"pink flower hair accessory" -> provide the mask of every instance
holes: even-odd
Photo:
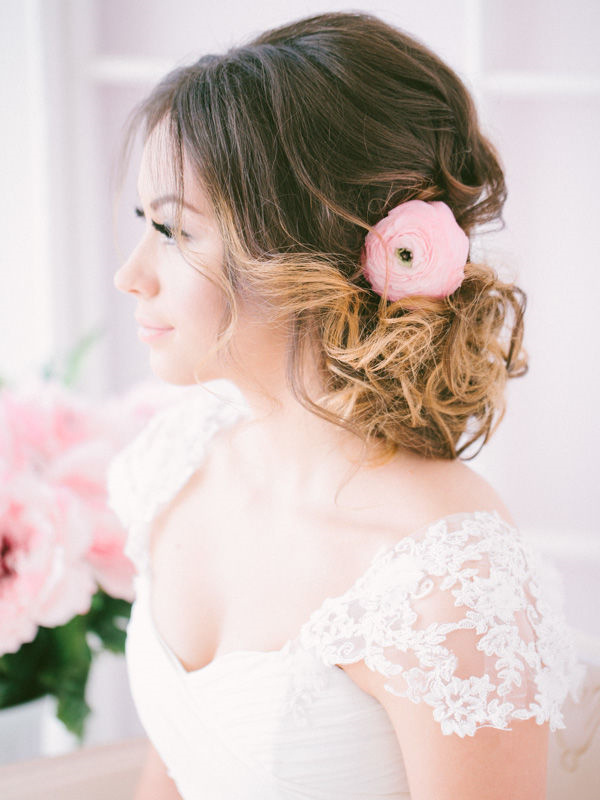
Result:
[[[438,298],[446,297],[453,293],[463,281],[469,246],[469,239],[457,222],[449,206],[441,201],[427,202],[415,199],[400,204],[391,210],[386,217],[379,221],[367,235],[361,253],[363,272],[375,292],[382,295],[388,273],[387,297],[392,301],[412,295],[421,295]]]

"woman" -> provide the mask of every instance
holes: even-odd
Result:
[[[491,266],[469,260],[469,238],[480,224],[500,218],[506,191],[498,155],[480,131],[471,98],[458,76],[422,44],[371,15],[334,12],[311,17],[269,31],[222,55],[207,55],[168,74],[134,113],[128,142],[142,122],[145,144],[137,183],[145,234],[114,280],[117,288],[134,296],[141,338],[148,343],[153,372],[166,382],[189,386],[180,402],[160,412],[111,466],[108,485],[113,506],[130,530],[128,550],[138,569],[136,600],[128,629],[127,656],[132,692],[152,745],[136,798],[282,798],[543,799],[549,730],[564,726],[560,707],[568,691],[576,692],[579,668],[543,562],[525,543],[498,493],[459,458],[473,443],[485,444],[502,417],[504,383],[528,369],[522,344],[525,295],[515,284],[501,281]]]

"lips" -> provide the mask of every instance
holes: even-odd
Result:
[[[169,330],[173,329],[172,326],[167,326],[151,320],[136,316],[135,318],[139,325],[145,328],[153,330]]]

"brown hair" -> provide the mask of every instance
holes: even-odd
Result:
[[[238,301],[257,301],[273,321],[289,325],[287,377],[295,398],[314,413],[359,435],[365,444],[376,444],[384,463],[403,447],[430,457],[454,459],[479,439],[483,447],[505,414],[505,380],[527,372],[527,357],[522,345],[526,294],[512,282],[502,282],[490,265],[468,261],[462,285],[447,299],[420,297],[391,302],[375,293],[361,272],[360,251],[366,233],[397,204],[412,199],[445,201],[468,236],[481,224],[500,219],[506,196],[504,176],[495,148],[481,133],[472,97],[458,76],[423,44],[370,14],[340,12],[311,16],[271,30],[221,55],[210,54],[170,72],[131,113],[122,158],[123,164],[141,121],[147,138],[159,123],[166,123],[170,174],[175,178],[178,196],[176,237],[185,254],[185,241],[180,237],[184,154],[211,200],[226,247],[223,274],[215,277],[223,291],[225,314],[216,349],[226,346],[235,331]],[[309,345],[325,389],[315,403],[305,389],[301,368]]]

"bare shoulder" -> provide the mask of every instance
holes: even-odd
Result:
[[[497,490],[486,478],[463,462],[458,460],[449,461],[443,460],[434,460],[425,468],[424,473],[428,489],[433,491],[437,499],[440,516],[461,511],[496,510],[511,525],[515,524],[509,510]]]
[[[426,459],[416,455],[408,454],[392,461],[372,473],[378,482],[378,491],[383,500],[382,510],[388,517],[395,511],[396,518],[400,520],[401,532],[395,526],[389,527],[381,524],[381,536],[393,545],[401,535],[409,535],[444,517],[463,512],[486,511],[496,511],[508,524],[515,526],[514,520],[496,489],[482,476],[463,462],[458,460]],[[341,666],[358,686],[387,705],[391,701],[389,693],[382,691],[381,677],[368,668],[362,660]],[[406,710],[415,713],[410,702]]]
[[[402,752],[412,797],[416,800],[452,800],[457,797],[467,800],[485,797],[493,800],[516,796],[542,800],[546,795],[546,770],[549,726],[537,724],[536,719],[513,719],[508,730],[488,726],[478,730],[474,736],[445,735],[429,703],[395,695],[386,689],[387,678],[365,663],[365,659],[340,666],[358,687],[379,701],[385,710],[394,729]],[[416,457],[389,463],[379,474],[386,505],[401,509],[406,534],[453,513],[494,510],[510,525],[515,525],[509,511],[496,489],[481,475],[462,461],[427,460]],[[459,696],[452,694],[452,702],[459,704]],[[435,613],[435,598],[429,610]],[[470,639],[460,640],[463,647]]]
[[[515,522],[501,496],[491,483],[466,463],[460,460],[428,459],[415,455],[403,455],[372,471],[370,478],[388,516],[393,513],[393,518],[401,519],[402,531],[407,534],[443,517],[456,513],[489,510],[496,510],[507,523],[515,527]],[[393,530],[389,534],[395,536]]]

